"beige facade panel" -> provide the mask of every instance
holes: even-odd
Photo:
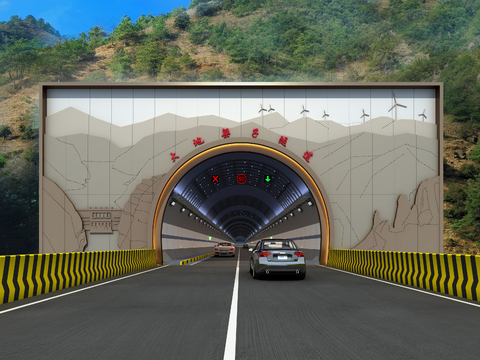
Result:
[[[421,209],[423,199],[443,199],[428,180],[438,178],[438,187],[442,185],[441,147],[442,143],[441,84],[434,83],[422,84],[309,84],[104,84],[99,86],[76,84],[45,84],[41,86],[42,103],[41,140],[42,232],[58,240],[52,241],[41,235],[41,251],[59,251],[59,243],[66,242],[61,251],[77,251],[78,238],[66,238],[74,231],[70,222],[52,229],[52,216],[68,218],[65,206],[49,211],[56,206],[45,190],[55,184],[68,201],[69,212],[90,207],[111,207],[123,213],[117,230],[112,234],[95,234],[80,225],[80,231],[95,239],[86,249],[112,248],[112,240],[121,249],[152,247],[152,221],[156,198],[163,174],[169,177],[193,154],[208,150],[214,144],[227,144],[237,142],[269,144],[272,148],[292,152],[302,164],[313,171],[329,200],[329,221],[335,235],[330,241],[333,248],[373,247],[384,250],[427,251],[422,249],[441,249],[442,214],[440,210],[423,209],[414,217],[411,206]],[[307,150],[314,154],[307,163],[303,157]],[[397,225],[407,221],[405,226]]]

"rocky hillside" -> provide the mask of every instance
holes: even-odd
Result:
[[[479,253],[480,238],[471,234],[480,233],[480,218],[478,228],[471,224],[472,212],[468,207],[468,189],[475,187],[480,164],[468,155],[475,149],[480,129],[480,36],[478,30],[480,3],[469,0],[381,0],[370,1],[350,0],[291,1],[287,0],[193,0],[189,9],[178,8],[166,15],[142,16],[135,21],[126,15],[111,34],[98,27],[84,30],[85,35],[76,39],[59,39],[60,34],[42,19],[11,17],[10,21],[0,23],[0,102],[0,124],[10,128],[0,139],[0,182],[4,184],[23,183],[37,168],[38,81],[356,81],[440,81],[444,82],[445,152],[445,251],[453,253]],[[25,199],[14,226],[0,231],[0,244],[5,236],[15,236],[16,232],[35,234],[35,221],[17,221],[34,217],[35,195],[24,192],[14,195]],[[6,209],[19,202],[9,196],[17,190],[3,186],[1,209]],[[46,46],[33,42],[34,38],[40,38]]]

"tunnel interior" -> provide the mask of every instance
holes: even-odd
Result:
[[[186,258],[209,253],[219,241],[228,241],[241,246],[247,243],[255,243],[262,238],[286,238],[294,240],[305,253],[308,262],[318,264],[321,241],[321,228],[315,202],[307,186],[300,176],[279,160],[265,155],[251,152],[231,152],[211,157],[196,165],[184,175],[174,188],[165,209],[162,227],[162,246],[164,263],[176,264]]]

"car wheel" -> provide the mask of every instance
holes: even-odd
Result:
[[[259,279],[260,277],[258,273],[257,273],[253,264],[253,261],[252,264],[252,275],[253,279]]]
[[[300,280],[306,279],[305,278],[306,276],[306,272],[302,273],[301,272],[298,276],[297,274],[297,279]]]

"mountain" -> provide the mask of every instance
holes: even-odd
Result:
[[[97,27],[86,29],[80,38],[65,39],[43,19],[11,17],[10,21],[0,23],[0,45],[8,44],[0,50],[0,125],[10,125],[12,134],[0,139],[0,184],[7,179],[13,183],[24,183],[28,177],[26,172],[36,168],[25,166],[36,160],[37,139],[30,133],[38,122],[38,91],[35,87],[39,81],[128,81],[132,82],[179,81],[289,81],[350,82],[439,81],[444,83],[445,234],[445,251],[452,253],[480,253],[480,218],[466,229],[466,216],[475,212],[467,206],[474,203],[470,190],[479,182],[480,163],[468,154],[476,149],[480,130],[480,1],[470,0],[241,0],[192,0],[188,9],[178,8],[165,15],[142,15],[136,20],[125,16],[111,32]],[[0,187],[5,209],[17,204],[32,204],[31,200],[13,202],[13,197],[3,196],[12,189]],[[40,46],[28,41],[37,37],[50,46]],[[3,232],[14,237],[12,225]],[[318,121],[317,126],[331,126]],[[26,195],[15,192],[22,200]],[[362,130],[359,126],[352,131]],[[30,132],[24,131],[30,125]]]
[[[43,18],[37,19],[31,15],[29,15],[23,20],[17,16],[12,16],[8,22],[4,21],[0,22],[0,45],[3,45],[7,43],[12,43],[20,39],[32,40],[36,38],[41,39],[43,45],[53,45],[57,39],[61,36],[59,32],[52,27],[47,21],[46,24]]]

